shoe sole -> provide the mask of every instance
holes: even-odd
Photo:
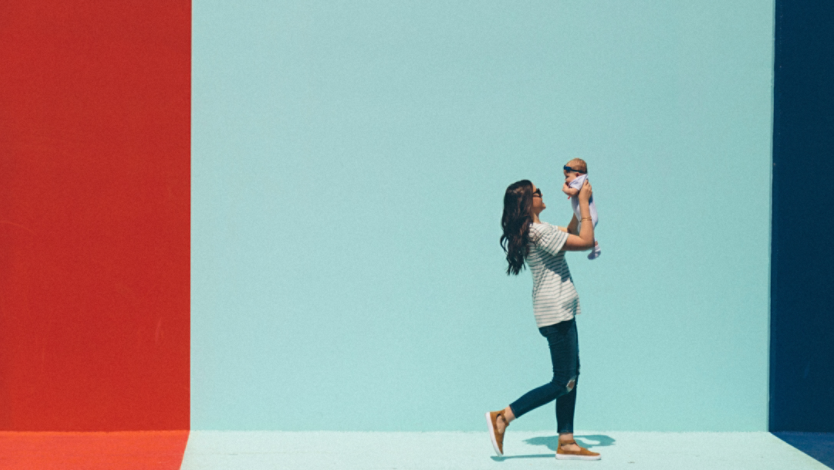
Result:
[[[485,414],[488,427],[491,442],[496,455],[500,456],[504,455],[500,451],[497,442],[495,438],[495,432],[489,411]]]
[[[556,459],[561,460],[581,460],[590,461],[601,460],[601,456],[586,456],[566,454],[556,454]]]

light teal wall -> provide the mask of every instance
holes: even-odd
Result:
[[[548,208],[541,218],[564,226],[570,218],[570,204],[561,193],[560,165],[577,156],[588,160],[600,219],[597,235],[604,255],[591,263],[582,253],[567,256],[584,308],[578,322],[582,363],[577,428],[604,430],[766,430],[773,1],[626,2],[574,1],[512,2],[461,1],[227,2],[198,0],[193,6],[192,428],[228,430],[483,430],[483,412],[503,407],[528,390],[549,381],[550,365],[546,343],[536,330],[532,312],[530,273],[508,279],[499,242],[503,189],[518,179],[529,178],[542,188]],[[513,427],[530,430],[556,428],[551,404],[525,416]]]

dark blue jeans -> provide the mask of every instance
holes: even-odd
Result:
[[[579,359],[578,340],[575,319],[540,328],[540,333],[548,340],[553,369],[553,379],[548,383],[528,392],[510,405],[515,417],[519,417],[528,412],[556,399],[556,407],[557,427],[559,433],[572,433],[577,390],[576,389],[580,369]]]

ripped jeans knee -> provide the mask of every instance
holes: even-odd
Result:
[[[570,378],[571,379],[566,380],[562,377],[554,377],[550,384],[554,398],[558,398],[558,397],[572,392],[576,386],[578,375]]]

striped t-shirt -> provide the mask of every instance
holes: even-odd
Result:
[[[545,223],[533,223],[530,228],[529,252],[526,261],[533,275],[533,302],[535,318],[538,328],[569,320],[581,312],[579,302],[578,294],[573,284],[569,269],[565,259],[565,253],[562,249],[568,237],[567,233],[560,230],[555,226]]]

